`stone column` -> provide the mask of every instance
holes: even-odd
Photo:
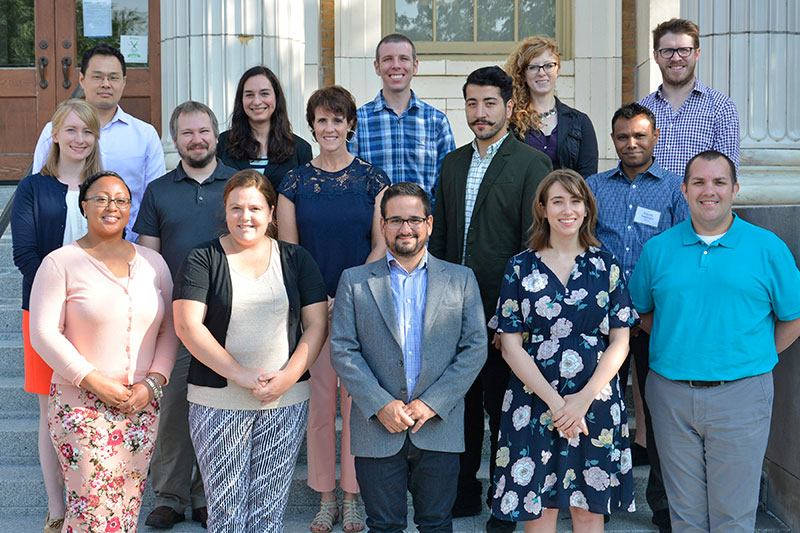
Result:
[[[173,109],[180,103],[190,99],[206,103],[216,114],[222,130],[227,129],[238,81],[242,73],[252,66],[263,64],[275,72],[286,94],[289,116],[295,133],[309,139],[304,113],[305,99],[318,85],[318,0],[243,0],[235,2],[220,0],[161,2],[162,129],[168,169],[174,167],[178,161],[169,132],[168,123]]]
[[[710,2],[698,0],[681,0],[681,15],[696,22],[701,30],[701,58],[698,64],[698,78],[711,87],[731,96],[738,108],[741,127],[741,155],[740,174],[741,190],[736,202],[741,205],[783,205],[800,203],[800,104],[796,96],[800,93],[800,7],[795,0],[775,0],[768,2],[752,2],[745,0],[731,0]]]

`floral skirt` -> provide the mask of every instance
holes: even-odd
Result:
[[[63,532],[136,532],[142,496],[158,427],[158,402],[152,402],[145,410],[133,415],[127,415],[103,403],[92,393],[75,386],[53,383],[50,390],[48,417],[51,438],[56,450],[65,481],[67,508]]]

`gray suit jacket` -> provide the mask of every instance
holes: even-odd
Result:
[[[421,400],[437,413],[414,434],[409,431],[391,434],[376,417],[377,412],[396,398],[408,403],[403,353],[392,293],[389,269],[385,257],[372,263],[344,270],[339,283],[333,312],[331,336],[331,363],[353,398],[354,408],[350,419],[351,452],[358,457],[389,457],[401,449],[407,434],[417,448],[436,451],[459,452],[464,451],[464,397],[485,362],[487,337],[483,308],[474,274],[468,268],[439,260],[429,254],[427,288],[423,327],[421,371],[412,398]]]

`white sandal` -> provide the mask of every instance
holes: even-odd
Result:
[[[365,526],[365,522],[361,515],[357,499],[344,499],[342,507],[342,523],[343,531],[348,532],[359,532],[363,530]],[[347,525],[352,526],[348,529]]]
[[[310,525],[310,531],[317,533],[331,533],[334,524],[337,523],[340,515],[338,504],[336,500],[330,501],[320,501],[320,509]],[[318,525],[319,529],[313,527]]]

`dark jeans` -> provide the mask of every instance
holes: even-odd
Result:
[[[366,524],[370,532],[392,533],[405,531],[407,524],[407,490],[411,492],[414,509],[414,520],[420,533],[426,532],[449,533],[453,532],[451,510],[455,497],[459,466],[459,454],[418,449],[407,436],[403,446],[397,454],[383,458],[355,457],[356,474],[367,517]]]
[[[495,459],[497,448],[497,440],[500,426],[502,402],[508,385],[510,370],[499,351],[490,343],[495,332],[489,329],[489,340],[488,357],[486,363],[465,397],[465,449],[460,458],[460,472],[458,482],[457,506],[462,507],[480,506],[481,498],[481,483],[477,479],[477,473],[480,468],[485,425],[484,410],[489,415],[490,440],[491,448],[489,467],[489,485],[486,497],[487,505],[491,508],[495,467]]]
[[[630,337],[630,349],[636,366],[637,378],[637,385],[642,401],[646,427],[647,453],[650,466],[650,472],[645,495],[648,503],[653,513],[652,522],[660,528],[666,529],[670,528],[670,521],[668,501],[663,481],[660,462],[649,408],[645,398],[645,384],[649,369],[649,346],[650,336],[643,331],[639,330],[638,335]],[[627,383],[627,379],[623,378],[623,382]]]

